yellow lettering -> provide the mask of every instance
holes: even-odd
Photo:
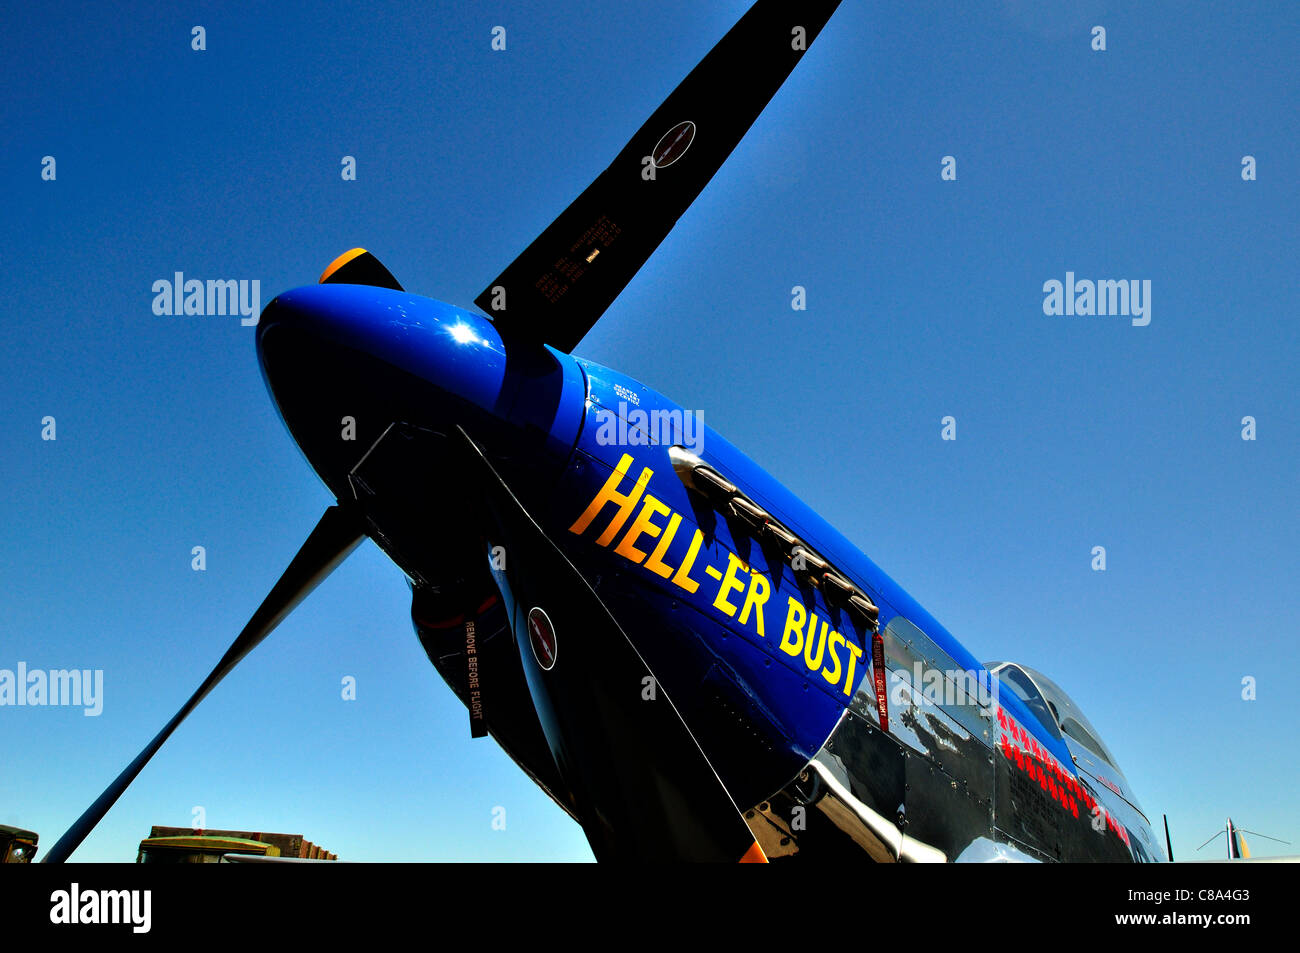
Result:
[[[815,624],[810,624],[804,647],[804,657],[806,665],[810,671],[817,671],[821,668],[829,627],[827,621],[822,621],[815,659],[812,654],[815,628]]]
[[[626,495],[618,493],[617,489],[630,470],[633,459],[630,454],[624,454],[614,471],[584,512],[568,530],[579,535],[585,531],[595,517],[604,507],[606,503],[613,502],[620,508],[606,529],[596,541],[599,546],[608,546],[628,518],[653,474],[649,467],[643,469],[632,491]]]
[[[699,589],[699,584],[688,576],[695,561],[703,539],[702,530],[696,529],[687,553],[682,564],[672,578],[672,582],[689,593],[694,593]]]
[[[614,551],[635,563],[640,563],[645,557],[645,553],[635,549],[634,544],[641,535],[647,535],[652,538],[658,536],[662,529],[651,522],[654,515],[667,515],[670,511],[668,507],[652,495],[647,494],[643,505],[631,527],[616,547]]]
[[[792,597],[788,597],[789,606],[781,645],[781,649],[791,656],[798,656],[802,648],[803,640],[802,628],[807,617],[806,611],[802,605]],[[795,637],[791,638],[792,632]]]
[[[666,529],[655,548],[645,563],[645,567],[666,579],[672,575],[673,569],[662,562],[662,558],[665,554],[682,520],[679,514],[673,513]]]
[[[766,579],[760,574],[751,571],[750,582],[739,618],[739,622],[743,625],[747,623],[751,608],[755,609],[755,619],[757,634],[761,637],[765,637],[763,609],[770,595],[770,587]]]
[[[858,658],[862,657],[863,653],[862,649],[846,640],[845,644],[850,654],[848,665],[847,674],[843,691],[846,696],[851,695],[856,662]]]
[[[845,637],[837,632],[831,632],[829,639],[829,648],[830,660],[834,667],[829,671],[824,670],[821,675],[832,685],[837,684],[842,672],[842,665],[836,649],[836,644],[845,645]]]
[[[736,578],[736,572],[745,565],[735,554],[728,552],[728,565],[725,576],[713,603],[715,607],[734,617],[738,608],[727,601],[727,596],[731,590],[739,591],[745,588],[745,583]]]

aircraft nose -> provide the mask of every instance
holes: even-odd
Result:
[[[495,406],[505,366],[505,349],[492,323],[479,315],[406,292],[361,285],[309,285],[277,295],[264,309],[257,333],[259,359],[267,376],[304,370],[298,361],[284,367],[279,360],[285,345],[297,347],[312,345],[377,360],[440,386],[487,410]],[[354,374],[371,371],[363,360],[354,369]]]
[[[472,411],[489,417],[498,412],[507,359],[499,337],[488,320],[432,300],[390,289],[356,285],[313,285],[288,291],[273,299],[263,311],[257,333],[257,351],[265,382],[290,432],[319,475],[338,497],[346,493],[347,474],[391,422],[401,421],[437,428]]]
[[[348,474],[391,423],[400,422],[443,432],[456,423],[480,439],[510,440],[523,431],[542,432],[544,448],[568,455],[581,423],[585,381],[574,360],[545,348],[509,354],[495,326],[485,317],[409,292],[365,285],[321,284],[297,288],[277,296],[264,308],[257,331],[257,349],[264,379],[286,425],[318,475],[340,499],[349,496]]]

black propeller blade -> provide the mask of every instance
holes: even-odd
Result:
[[[726,159],[837,8],[840,0],[758,0],[650,117],[613,162],[474,302],[507,330],[571,351],[629,282]]]
[[[387,288],[399,291],[404,290],[398,281],[376,257],[365,249],[359,247],[350,250],[337,257],[324,271],[317,282],[321,284],[330,283],[368,285]]]
[[[466,433],[459,429],[468,484],[482,490],[491,542],[504,545],[505,570],[494,570],[510,615],[539,721],[597,860],[765,861],[764,856],[736,806],[689,729],[629,639],[586,580],[532,518]]]
[[[337,505],[328,509],[281,577],[218,664],[190,699],[46,854],[44,863],[59,863],[65,861],[103,817],[175,729],[223,678],[253,649],[323,580],[353,551],[364,536],[356,515]]]

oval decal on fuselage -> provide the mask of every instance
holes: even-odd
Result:
[[[555,667],[557,648],[554,630],[548,616],[540,607],[534,607],[529,612],[527,620],[528,632],[533,653],[542,670],[548,671]]]
[[[683,121],[672,128],[661,138],[651,154],[653,163],[656,168],[665,168],[681,158],[692,143],[696,132],[696,125],[691,121]]]

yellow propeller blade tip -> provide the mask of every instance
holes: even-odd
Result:
[[[318,280],[318,283],[324,283],[339,269],[354,259],[367,253],[366,249],[358,247],[345,252],[332,261]]]

